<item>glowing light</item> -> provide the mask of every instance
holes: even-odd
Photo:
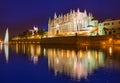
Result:
[[[99,55],[95,54],[95,59],[98,59],[98,56]]]
[[[3,45],[4,44],[0,43],[0,51],[2,51]]]
[[[53,69],[56,76],[58,72],[59,73],[63,73],[68,76],[69,76],[74,79],[80,80],[82,78],[87,78],[87,76],[88,74],[93,72],[96,68],[103,65],[104,63],[104,58],[103,56],[105,55],[100,55],[98,54],[101,54],[96,51],[94,51],[94,52],[90,50],[88,51],[82,51],[84,50],[80,51],[82,50],[77,51],[77,53],[74,51],[76,50],[68,50],[58,49],[60,50],[56,49],[48,49],[47,53],[48,55],[48,61],[49,65],[48,63],[49,68]],[[80,58],[78,57],[81,56],[81,55],[83,56]],[[79,56],[77,56],[76,54],[79,54]],[[67,58],[68,54],[69,56],[69,58]],[[82,57],[84,56],[85,56],[87,57]],[[61,53],[58,52],[60,51]],[[69,54],[70,54],[71,54],[70,56]],[[99,55],[99,57],[97,56]],[[53,53],[50,53],[51,52]],[[53,55],[54,54],[56,55]]]
[[[90,61],[91,56],[90,51],[88,51],[88,58]]]
[[[30,46],[31,50],[31,56],[34,56],[35,52],[34,54],[34,46],[32,45]]]
[[[112,47],[109,47],[109,53],[111,57],[112,54]]]
[[[109,40],[110,44],[112,42],[112,38],[110,38]]]
[[[59,64],[59,60],[60,59],[56,58],[56,63]]]
[[[39,56],[40,56],[41,52],[40,45],[37,45],[36,50],[36,55]]]
[[[36,64],[38,63],[38,56],[33,56],[33,63]]]
[[[25,55],[25,51],[26,49],[24,43],[23,45],[23,52]]]
[[[17,43],[15,49],[16,47],[16,52],[18,55],[18,49],[19,51],[18,46],[18,45]]]
[[[81,59],[83,56],[83,54],[81,50],[80,49],[79,56]]]
[[[43,51],[45,57],[46,55],[46,49],[44,47]]]
[[[67,52],[67,58],[69,58],[70,54],[68,49]]]
[[[107,44],[104,42],[102,42],[102,44]]]

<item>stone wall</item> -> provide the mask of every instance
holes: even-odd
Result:
[[[49,45],[47,44],[54,45],[114,45],[114,44],[118,45],[119,44],[120,46],[120,35],[109,35],[105,36],[70,36],[64,37],[66,36],[62,37],[51,37],[39,39],[31,39],[17,40],[12,40],[11,43],[34,43],[42,44],[46,45],[44,44]]]
[[[99,45],[104,44],[109,44],[109,45],[114,43],[113,39],[114,41],[113,36],[70,36],[68,37],[56,37],[52,38],[54,37],[50,38],[42,38],[40,41],[41,44],[58,44],[58,45],[62,44],[66,44],[67,46],[67,44],[74,45],[92,45],[97,44],[97,45],[101,44]]]

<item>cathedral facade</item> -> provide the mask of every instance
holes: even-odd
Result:
[[[75,34],[80,35],[96,35],[97,33],[98,20],[93,20],[94,17],[93,16],[90,12],[88,15],[85,9],[84,12],[80,12],[79,8],[77,11],[73,10],[69,11],[71,12],[64,15],[61,15],[63,14],[57,16],[55,12],[54,19],[49,19],[48,26],[48,36],[64,36],[77,35]]]

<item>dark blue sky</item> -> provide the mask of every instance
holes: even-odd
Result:
[[[14,35],[18,34],[30,28],[32,28],[33,25],[37,25],[42,28],[47,28],[47,24],[48,20],[49,17],[53,17],[55,11],[58,14],[65,13],[69,12],[70,9],[75,9],[76,11],[78,7],[82,12],[85,8],[88,12],[92,12],[95,19],[101,20],[110,19],[108,18],[116,19],[120,19],[120,0],[0,0],[0,37],[2,37],[4,36],[5,28],[8,27],[9,27],[11,37],[13,35]]]

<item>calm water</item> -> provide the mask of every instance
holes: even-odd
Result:
[[[100,47],[91,47],[85,46],[77,48],[61,47],[46,47],[38,45],[30,44],[17,44],[15,45],[0,45],[0,83],[120,83],[120,47],[118,46],[114,46],[104,47],[106,46]]]

